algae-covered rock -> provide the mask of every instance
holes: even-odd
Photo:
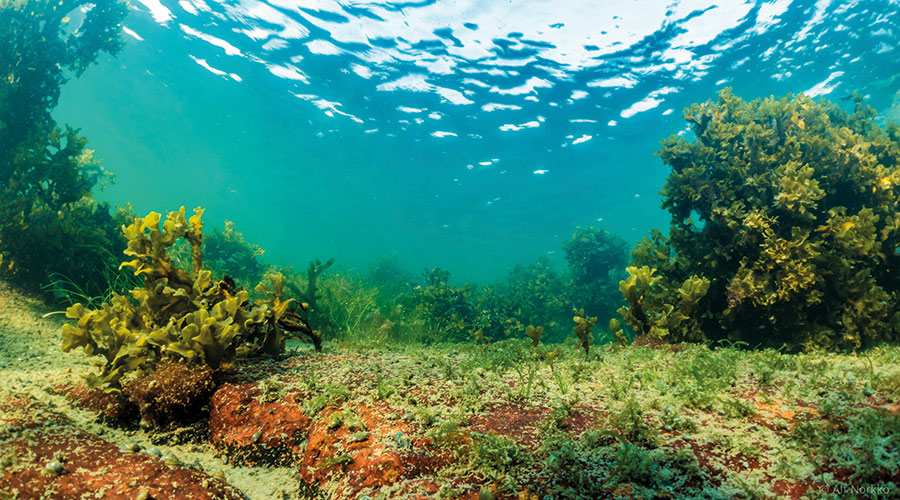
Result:
[[[170,360],[159,364],[150,375],[132,381],[124,386],[124,391],[130,401],[135,402],[143,422],[152,426],[162,426],[173,420],[179,422],[193,422],[204,415],[203,407],[207,404],[217,386],[213,370],[208,366],[200,364],[189,364]]]
[[[900,330],[893,320],[900,310],[900,210],[900,126],[894,123],[878,124],[874,111],[857,98],[852,113],[825,99],[817,102],[801,95],[746,102],[724,89],[717,100],[691,106],[684,115],[694,135],[692,140],[674,136],[662,142],[661,160],[672,169],[662,190],[663,206],[672,215],[668,239],[657,231],[636,246],[628,276],[619,286],[629,305],[619,310],[626,321],[638,334],[651,334],[676,340],[733,339],[758,344],[796,348],[858,348],[900,338]]]

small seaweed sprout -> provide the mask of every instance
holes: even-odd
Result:
[[[583,308],[579,310],[574,310],[575,314],[573,320],[576,324],[574,331],[579,340],[578,345],[586,352],[586,359],[588,359],[590,346],[593,342],[594,338],[591,332],[597,321],[597,317],[587,317]]]
[[[539,344],[543,334],[544,330],[543,326],[538,326],[528,325],[526,329],[526,334],[531,338],[532,342],[532,347],[537,348]]]

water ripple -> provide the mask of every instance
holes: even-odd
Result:
[[[646,115],[667,116],[692,100],[691,89],[704,96],[722,86],[753,78],[814,96],[827,95],[837,89],[858,90],[870,83],[850,67],[862,58],[887,60],[897,44],[897,7],[894,2],[774,0],[770,1],[724,0],[715,3],[693,0],[643,0],[639,2],[596,2],[591,0],[494,2],[479,0],[433,0],[414,2],[307,0],[139,0],[138,9],[161,27],[180,30],[198,45],[188,56],[215,76],[240,82],[249,65],[260,65],[290,93],[313,105],[327,116],[363,125],[361,131],[393,134],[420,125],[422,135],[441,139],[449,137],[479,137],[487,129],[507,133],[537,127],[547,118],[570,124],[558,140],[573,146],[610,132],[611,128]],[[408,120],[405,108],[420,108],[462,118],[454,121],[459,131],[438,130],[428,119]],[[394,105],[383,108],[372,103],[388,92]],[[366,100],[356,99],[361,87]],[[127,30],[138,41],[140,34]]]

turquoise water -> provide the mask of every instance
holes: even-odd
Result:
[[[729,85],[743,99],[802,92],[840,102],[855,90],[886,117],[898,118],[900,3],[893,1],[658,2],[530,1],[491,2],[459,1],[398,2],[135,0],[126,27],[127,46],[115,59],[108,57],[65,86],[54,118],[80,127],[117,181],[97,197],[121,204],[132,202],[139,213],[204,205],[209,224],[233,219],[247,239],[267,249],[267,261],[303,267],[309,259],[335,257],[343,267],[364,267],[375,257],[396,253],[411,270],[439,266],[451,270],[455,278],[483,282],[501,277],[513,264],[561,254],[560,246],[579,225],[601,226],[633,241],[668,222],[657,195],[668,171],[654,155],[661,138],[686,131],[681,110]]]

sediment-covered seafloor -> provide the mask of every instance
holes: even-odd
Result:
[[[323,354],[297,343],[283,359],[246,359],[226,373],[196,422],[148,429],[122,414],[111,399],[84,387],[79,377],[94,370],[86,356],[59,351],[59,315],[41,318],[50,308],[3,285],[0,295],[0,385],[0,498],[172,498],[324,498],[343,499],[366,498],[845,498],[863,490],[871,498],[894,498],[900,478],[900,348],[879,348],[860,356],[818,353],[788,355],[773,350],[745,351],[727,346],[669,345],[639,341],[628,347],[609,345],[595,349],[589,359],[571,342],[536,351],[523,339],[482,346],[452,345],[377,348],[361,343],[326,343]]]

